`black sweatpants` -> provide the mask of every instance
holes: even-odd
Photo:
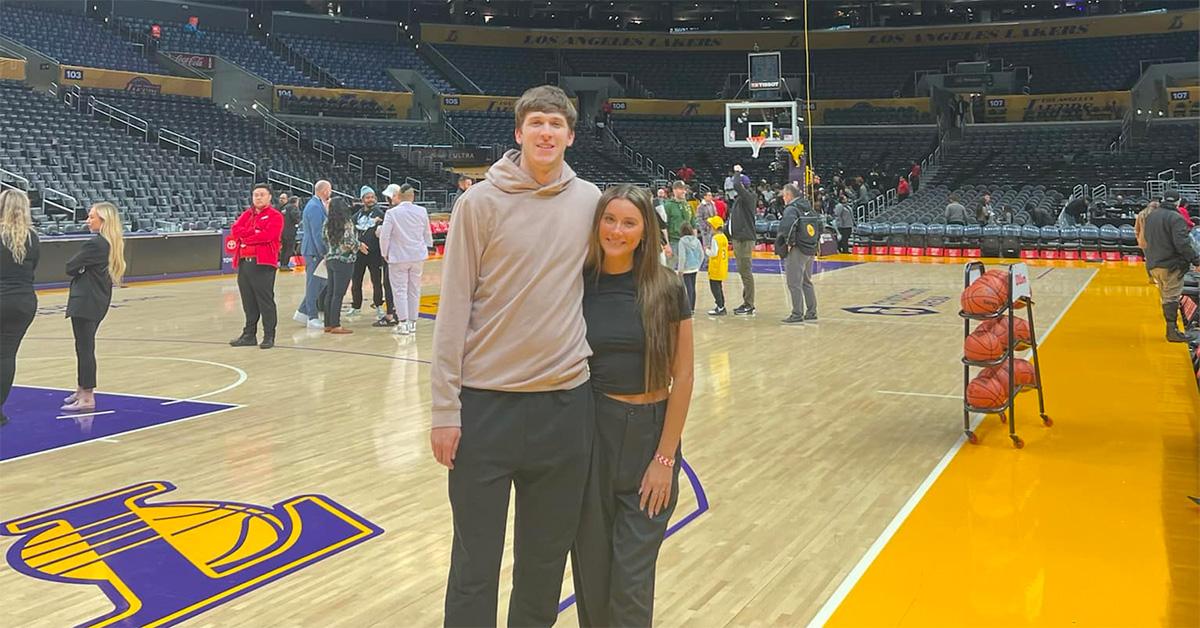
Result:
[[[578,533],[572,552],[572,567],[578,606],[579,624],[585,627],[650,627],[653,622],[655,567],[659,551],[678,497],[678,464],[673,468],[674,476],[668,506],[652,518],[640,508],[639,490],[646,468],[652,463],[662,434],[667,405],[666,401],[642,405],[627,404],[596,392],[596,429],[591,466]]]
[[[838,251],[841,253],[850,253],[850,238],[854,228],[840,227],[837,228],[838,234]]]
[[[286,237],[282,238],[281,243],[282,244],[280,253],[279,268],[289,268],[291,259],[295,254],[295,248],[296,240],[294,236],[290,239]]]
[[[75,317],[71,317],[71,321],[75,344],[77,363],[77,386],[87,391],[96,388],[97,374],[97,363],[95,355],[95,339],[100,321]]]
[[[710,280],[710,289],[714,299],[717,308],[723,309],[725,306],[725,300],[723,290],[723,281],[717,280]]]
[[[11,391],[15,376],[16,356],[23,338],[37,311],[37,295],[30,294],[22,297],[5,297],[0,300],[0,410],[6,401]]]
[[[361,309],[363,304],[363,285],[364,275],[369,271],[372,284],[372,307],[379,307],[384,304],[384,286],[387,282],[386,277],[382,277],[383,260],[379,254],[364,254],[360,252],[355,262],[351,287],[352,302],[351,306],[355,309]]]
[[[267,265],[262,265],[246,260],[241,260],[238,269],[238,284],[245,317],[243,336],[256,337],[258,324],[261,317],[264,338],[274,338],[276,334],[277,314],[274,291],[277,268]]]
[[[463,388],[461,395],[462,435],[453,469],[449,471],[449,492],[454,524],[453,547],[445,603],[445,626],[497,626],[497,599],[510,493],[516,489],[513,584],[507,622],[509,626],[549,626],[555,623],[567,555],[576,535],[592,449],[594,405],[590,382],[571,390],[537,393],[510,393]]]

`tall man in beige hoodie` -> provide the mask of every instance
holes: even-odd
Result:
[[[490,168],[484,181],[471,186],[456,202],[448,234],[433,345],[431,446],[436,460],[449,468],[449,493],[455,528],[445,607],[446,626],[496,626],[499,576],[510,493],[516,487],[515,560],[508,620],[509,626],[547,626],[555,623],[566,558],[577,530],[591,450],[593,409],[587,364],[589,354],[582,311],[582,268],[600,191],[564,163],[565,149],[573,143],[577,112],[563,91],[550,85],[529,89],[515,104],[517,150],[511,150]]]

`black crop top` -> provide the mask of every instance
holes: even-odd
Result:
[[[637,303],[637,291],[632,272],[615,275],[601,275],[598,282],[590,272],[584,278],[585,287],[583,310],[587,328],[587,340],[593,352],[589,362],[591,382],[594,390],[610,394],[629,395],[645,393],[644,360],[645,333],[640,310]],[[673,320],[678,321],[691,318],[689,301],[681,283],[678,301],[680,308]]]

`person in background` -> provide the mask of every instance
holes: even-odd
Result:
[[[911,189],[908,181],[905,177],[901,176],[898,181],[896,189],[897,197],[899,200],[903,200],[911,194]]]
[[[466,191],[473,185],[474,181],[472,177],[464,175],[459,177],[457,183],[457,187],[460,194]]]
[[[715,202],[711,191],[705,193],[701,202],[697,205],[695,222],[697,234],[703,245],[707,246],[711,238],[712,232],[711,227],[708,223],[708,219],[717,214]]]
[[[695,235],[695,231],[689,223],[681,226],[681,237],[676,254],[677,265],[676,270],[682,280],[688,296],[691,312],[695,311],[696,293],[695,282],[705,254],[704,248],[699,238]]]
[[[1176,210],[1184,220],[1189,230],[1193,229],[1197,226],[1189,214],[1187,201],[1183,198],[1179,198]]]
[[[666,262],[669,267],[675,267],[675,256],[681,234],[680,228],[685,224],[691,224],[693,219],[691,209],[686,200],[687,186],[682,180],[674,182],[671,187],[672,196],[668,199],[662,205],[667,217],[666,224],[668,241],[667,258]]]
[[[583,309],[591,355],[589,363],[594,392],[595,416],[591,462],[578,530],[571,554],[580,626],[649,626],[653,624],[655,563],[679,494],[678,480],[682,433],[687,417],[694,379],[692,321],[684,287],[671,271],[660,266],[657,258],[655,214],[648,191],[630,184],[622,184],[605,190],[597,206],[584,272]]]
[[[73,413],[93,412],[96,406],[94,393],[97,381],[97,364],[95,354],[95,340],[98,327],[105,317],[110,307],[113,287],[122,281],[126,267],[124,256],[123,223],[115,204],[100,201],[89,209],[86,224],[93,236],[85,241],[80,251],[66,262],[66,273],[71,277],[66,314],[71,320],[77,363],[77,387],[75,392],[64,399],[61,411]]]
[[[841,253],[850,253],[850,238],[852,234],[855,223],[854,213],[845,195],[841,195],[838,202],[834,207],[834,224],[838,234],[838,251]]]
[[[716,215],[720,217],[724,221],[728,219],[728,204],[723,196],[719,195],[715,197],[713,202],[715,207]]]
[[[961,204],[959,195],[956,193],[949,194],[949,202],[944,213],[945,222],[949,225],[966,225],[966,208]]]
[[[368,186],[362,186],[360,193],[362,204],[353,217],[359,244],[359,248],[353,272],[351,293],[352,297],[350,310],[346,313],[350,315],[359,313],[363,303],[363,276],[369,271],[372,284],[372,305],[376,311],[377,319],[385,317],[383,305],[385,296],[385,286],[390,293],[387,281],[382,277],[383,261],[380,251],[377,229],[383,221],[387,208],[378,202],[375,191]],[[392,295],[387,294],[387,301],[391,303]]]
[[[792,310],[789,316],[780,322],[787,324],[794,324],[817,320],[815,289],[812,282],[812,269],[823,227],[821,219],[795,184],[789,184],[784,187],[783,195],[786,205],[779,227],[775,245],[776,252],[785,262],[786,283],[791,297]]]
[[[1015,224],[1016,218],[1016,210],[1010,205],[1004,205],[998,215],[996,221],[999,225],[1010,225]]]
[[[304,208],[302,217],[303,239],[301,246],[301,253],[305,259],[306,279],[304,298],[293,319],[315,329],[323,326],[319,318],[318,298],[325,286],[327,280],[314,275],[317,266],[326,256],[322,235],[332,191],[330,181],[320,180],[314,186],[314,193]]]
[[[415,190],[406,184],[393,188],[394,184],[384,191],[400,202],[388,211],[379,232],[380,246],[382,253],[388,264],[388,274],[392,283],[392,292],[397,302],[395,309],[400,321],[395,331],[400,335],[416,334],[420,302],[423,265],[433,244],[431,229],[427,209],[414,203]]]
[[[348,202],[340,197],[330,202],[328,215],[322,232],[323,244],[327,252],[325,257],[328,279],[326,290],[327,295],[324,332],[338,335],[354,333],[340,325],[342,303],[352,277],[360,245]]]
[[[916,161],[912,161],[908,179],[913,193],[917,192],[919,188],[919,184],[922,170],[920,165]]]
[[[242,334],[229,343],[234,347],[259,345],[263,349],[271,349],[274,345],[277,323],[277,310],[274,291],[276,268],[280,258],[281,234],[284,227],[284,218],[275,208],[271,207],[271,190],[265,183],[255,184],[252,193],[251,206],[241,214],[231,227],[231,237],[236,239],[237,249],[233,262],[238,274],[237,280],[245,318]],[[257,327],[261,317],[263,331],[263,340],[260,345],[257,340]]]
[[[1088,195],[1080,195],[1069,202],[1064,208],[1058,219],[1058,226],[1075,226],[1081,224],[1089,212],[1089,208],[1091,200]]]
[[[1185,275],[1193,267],[1200,271],[1200,254],[1192,245],[1186,223],[1171,203],[1166,207],[1149,209],[1141,220],[1141,233],[1144,243],[1145,263],[1151,277],[1159,291],[1163,314],[1166,324],[1166,339],[1170,342],[1186,342],[1190,339],[1178,329],[1177,324]]]
[[[1051,226],[1055,225],[1055,219],[1047,209],[1043,206],[1037,205],[1032,202],[1028,202],[1025,206],[1025,210],[1033,224],[1038,227]]]
[[[677,172],[678,179],[686,184],[690,184],[695,175],[695,171],[685,163],[683,163]]]
[[[714,298],[715,307],[706,313],[710,316],[726,316],[725,300],[723,286],[728,274],[728,257],[729,241],[723,230],[725,222],[719,215],[709,219],[709,224],[713,230],[713,236],[706,251],[708,258],[708,267],[707,271],[711,292]]]
[[[750,178],[742,174],[741,164],[734,166],[734,186],[737,193],[737,199],[731,213],[730,228],[733,238],[734,252],[737,264],[737,269],[743,283],[743,303],[734,310],[734,315],[755,315],[755,286],[752,265],[753,248],[757,238],[755,227],[757,196],[750,186]]]
[[[38,301],[34,287],[34,278],[40,255],[39,238],[33,229],[29,199],[25,192],[13,187],[0,192],[0,427],[9,421],[2,409],[11,391],[15,377],[16,357],[25,333],[36,315]]]
[[[279,263],[279,270],[284,271],[291,271],[291,260],[296,252],[295,248],[298,229],[301,219],[301,213],[299,209],[299,197],[290,197],[285,193],[281,193],[279,199],[280,204],[278,208],[284,219],[283,229],[281,235],[281,245]]]

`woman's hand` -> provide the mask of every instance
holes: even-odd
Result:
[[[656,516],[665,509],[670,502],[673,478],[673,470],[655,460],[651,460],[645,472],[639,489],[640,501],[639,509],[646,511],[647,515],[652,518]]]

